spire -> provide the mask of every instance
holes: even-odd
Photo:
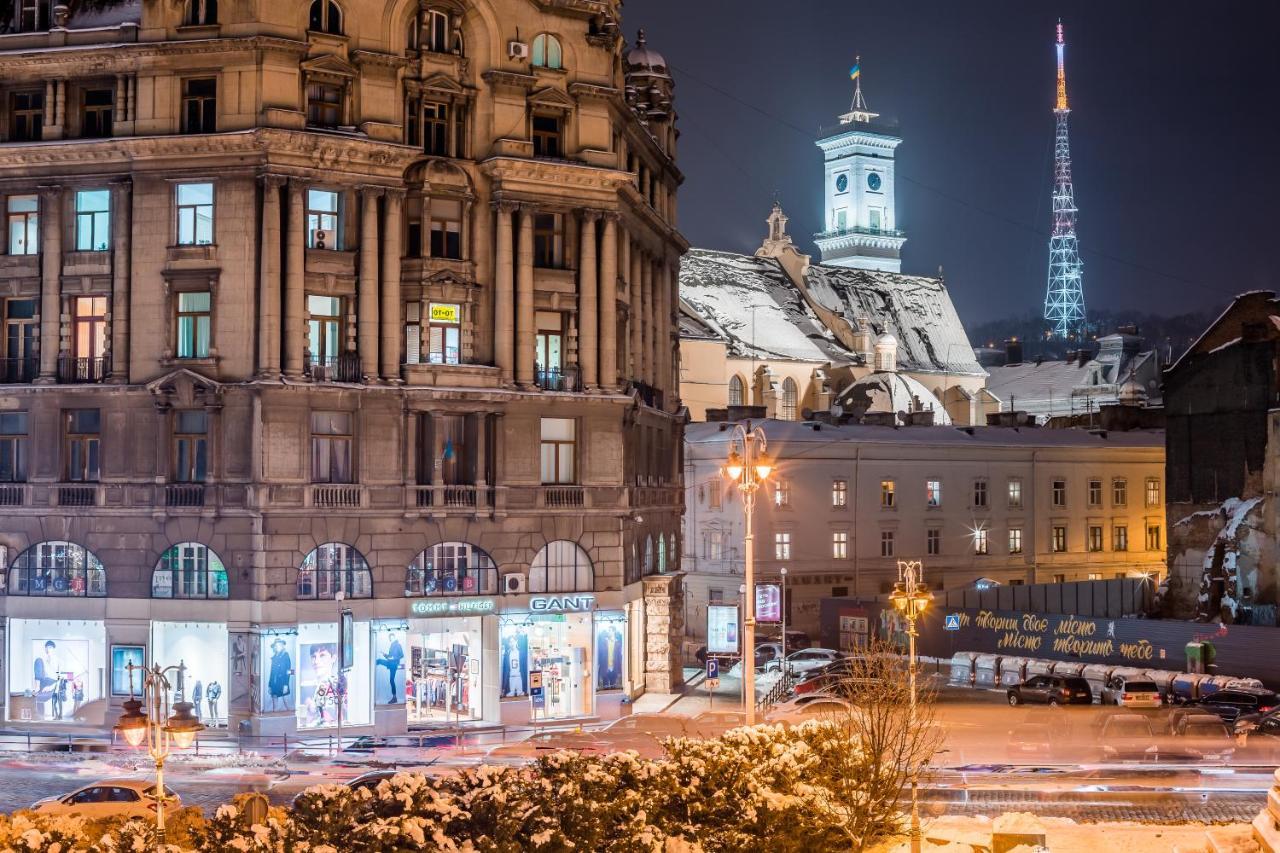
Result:
[[[849,112],[840,116],[840,124],[848,124],[854,122],[869,122],[879,115],[869,111],[861,90],[861,78],[860,55],[855,57],[855,62],[850,71],[850,78],[855,82],[855,88]]]
[[[1059,18],[1056,29],[1057,71],[1057,93],[1056,110],[1068,110],[1068,104],[1065,73],[1064,54],[1065,41],[1062,21]]]

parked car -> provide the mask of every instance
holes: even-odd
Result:
[[[711,710],[697,714],[693,719],[693,726],[706,737],[715,737],[729,730],[743,726],[745,722],[745,715],[740,711],[727,711]]]
[[[1030,759],[1048,760],[1054,753],[1052,728],[1046,723],[1022,723],[1009,730],[1006,749],[1008,757],[1011,761]]]
[[[1162,751],[1164,757],[1187,760],[1225,760],[1235,752],[1236,743],[1227,724],[1216,714],[1192,714],[1182,715]]]
[[[1065,705],[1070,704],[1091,704],[1093,700],[1092,693],[1088,683],[1084,678],[1076,676],[1046,675],[1036,675],[1020,684],[1007,689],[1007,700],[1010,705],[1031,704]]]
[[[802,674],[821,667],[841,659],[844,655],[836,650],[820,648],[808,648],[789,654],[785,662],[786,671],[794,676]],[[766,670],[775,671],[783,666],[783,662],[775,660],[770,662],[765,666]]]
[[[1280,711],[1274,711],[1264,716],[1237,725],[1237,732],[1243,734],[1245,741],[1245,750],[1252,757],[1264,760],[1269,763],[1277,763],[1280,759]]]
[[[1101,691],[1100,704],[1146,709],[1163,707],[1163,700],[1159,689],[1154,681],[1130,679],[1124,676],[1112,676]]]
[[[766,714],[763,722],[774,723],[798,723],[810,719],[821,719],[824,715],[846,713],[854,707],[849,701],[837,696],[819,693],[799,697],[779,704]]]
[[[1113,714],[1105,720],[1101,730],[1102,754],[1105,759],[1126,761],[1139,760],[1155,760],[1159,754],[1159,747],[1157,743],[1148,718],[1138,714]]]
[[[32,805],[32,810],[40,814],[84,817],[92,820],[111,817],[154,819],[158,805],[156,797],[156,786],[147,780],[125,779],[107,779],[87,785],[65,795],[41,799]],[[164,792],[166,808],[177,809],[182,807],[181,798],[166,785]]]
[[[1265,715],[1280,707],[1280,695],[1265,688],[1240,687],[1219,690],[1200,699],[1193,707],[1203,709],[1208,712],[1216,714],[1229,724],[1234,724],[1241,716]]]

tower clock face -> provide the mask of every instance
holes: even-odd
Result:
[[[845,174],[840,174],[837,178],[835,183],[837,191],[838,192],[842,193],[846,191],[848,186],[848,176]]]
[[[875,172],[872,172],[868,174],[867,180],[868,188],[873,191],[879,191],[882,185],[882,180],[879,174]]]

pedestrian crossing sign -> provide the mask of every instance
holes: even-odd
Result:
[[[948,614],[945,616],[944,629],[948,631],[958,631],[960,628],[960,618],[959,614]]]

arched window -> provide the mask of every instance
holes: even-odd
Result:
[[[355,548],[342,543],[326,543],[313,550],[306,558],[299,570],[296,595],[297,599],[333,599],[337,591],[342,590],[347,598],[370,598],[372,594],[371,572],[365,558]]]
[[[426,50],[438,53],[449,53],[452,47],[450,17],[447,12],[437,9],[429,9],[426,13],[425,41],[424,45]]]
[[[420,42],[421,23],[416,13],[410,19],[407,25],[406,40],[406,47],[410,50],[417,50]]]
[[[341,8],[332,0],[314,0],[310,6],[309,30],[335,35],[343,35]]]
[[[228,597],[228,576],[224,565],[216,553],[202,544],[191,542],[185,542],[173,546],[164,552],[154,569],[152,580],[152,597],[160,598],[202,599],[206,598],[223,599]]]
[[[651,575],[654,571],[654,549],[652,536],[647,536],[645,540],[643,559],[643,575]]]
[[[216,24],[218,19],[218,11],[217,0],[188,0],[187,8],[184,17],[184,24],[191,26],[209,25]]]
[[[532,65],[536,67],[543,67],[551,69],[561,69],[563,65],[561,44],[554,35],[543,33],[534,38],[532,49]]]
[[[666,572],[667,556],[666,540],[664,536],[660,534],[658,538],[657,547],[657,570],[660,575]]]
[[[668,533],[668,552],[669,556],[668,571],[679,571],[679,564],[677,546],[677,537],[675,533]],[[683,525],[683,516],[681,522]]]
[[[66,541],[49,541],[34,545],[21,553],[14,562],[9,572],[8,595],[41,596],[100,597],[106,596],[106,581],[105,570],[96,556],[81,546]]]
[[[561,592],[594,592],[594,576],[592,564],[587,554],[574,541],[558,540],[546,544],[534,558],[530,569],[529,590],[534,593]]]
[[[497,573],[494,561],[482,549],[464,542],[447,542],[432,546],[421,553],[408,565],[405,592],[406,596],[491,595],[498,593]]]
[[[728,406],[741,406],[745,405],[744,401],[745,393],[744,382],[740,377],[736,375],[730,378],[728,389]]]
[[[791,377],[787,377],[783,383],[780,419],[785,420],[797,420],[797,401],[798,391],[796,383]]]

